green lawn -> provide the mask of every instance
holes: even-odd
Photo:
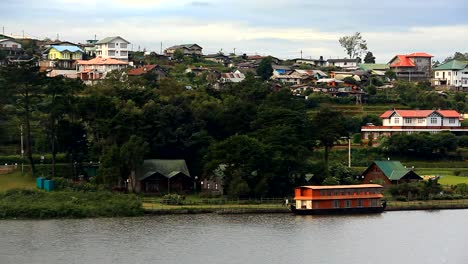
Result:
[[[440,184],[445,185],[458,185],[456,184],[464,183],[468,184],[468,177],[454,176],[442,176],[440,180],[439,181]]]
[[[35,188],[35,181],[29,174],[21,175],[21,171],[17,171],[9,174],[1,174],[0,177],[0,192],[1,192],[12,189],[31,189]]]

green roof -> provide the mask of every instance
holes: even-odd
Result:
[[[434,68],[434,70],[460,70],[465,69],[468,64],[468,62],[464,61],[452,60],[448,62],[440,65]]]
[[[105,44],[110,42],[117,38],[119,38],[123,40],[128,43],[131,43],[127,41],[126,40],[119,36],[115,36],[113,37],[107,37],[98,41],[98,42],[95,43],[98,44]]]
[[[150,160],[145,160],[141,168],[137,172],[137,177],[140,181],[157,173],[162,175],[169,179],[177,175],[182,174],[188,177],[191,177],[185,161],[186,160],[171,160],[155,159]]]
[[[369,71],[370,70],[385,70],[389,69],[389,65],[387,64],[359,64],[359,67],[363,70]]]
[[[400,161],[374,161],[374,162],[380,169],[389,180],[399,180],[405,176],[410,170],[406,168],[402,165]]]

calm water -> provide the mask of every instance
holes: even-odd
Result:
[[[123,263],[127,264],[148,263],[226,263],[292,263],[296,264],[307,263],[425,263],[455,263],[464,264],[468,263],[468,210],[445,210],[443,211],[387,212],[380,215],[350,216],[318,216],[268,215],[186,215],[115,219],[61,220],[30,221],[16,220],[0,221],[0,264],[16,263],[51,263]]]

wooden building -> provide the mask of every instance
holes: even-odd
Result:
[[[405,167],[398,161],[375,161],[362,173],[362,183],[367,184],[375,183],[380,184],[387,186],[393,184],[408,182],[413,182],[422,180],[422,178],[413,171]]]

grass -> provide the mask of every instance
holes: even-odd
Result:
[[[34,189],[35,187],[35,180],[28,174],[22,175],[20,171],[15,171],[15,172],[7,174],[1,174],[0,177],[0,192],[1,192],[13,189]]]
[[[468,184],[468,177],[454,176],[450,176],[451,175],[447,176],[443,176],[439,181],[440,184],[445,185],[456,185],[461,183],[465,183]]]

